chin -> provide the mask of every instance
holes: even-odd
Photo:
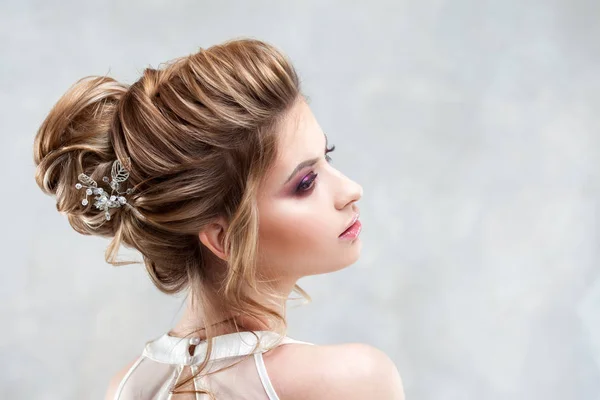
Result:
[[[346,268],[351,266],[359,260],[361,252],[362,243],[358,237],[354,242],[350,244],[350,247],[347,247],[341,250],[340,255],[338,262],[329,265],[320,273],[326,273],[338,271]]]
[[[343,251],[344,257],[348,259],[345,264],[345,267],[349,266],[355,263],[360,257],[361,252],[362,248],[362,242],[360,237],[352,242],[348,248]]]

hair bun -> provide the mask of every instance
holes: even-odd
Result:
[[[74,217],[83,214],[85,208],[81,203],[81,192],[75,189],[79,174],[86,171],[98,171],[100,178],[108,166],[108,172],[115,157],[111,142],[110,133],[112,121],[120,100],[129,87],[111,78],[102,76],[89,76],[79,80],[57,101],[41,125],[34,140],[34,161],[36,165],[35,179],[38,185],[45,193],[56,196],[58,211],[67,213],[74,228],[80,232],[90,234],[84,223],[77,223]]]

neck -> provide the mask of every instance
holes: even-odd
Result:
[[[182,317],[176,325],[168,334],[180,337],[193,336],[206,337],[206,326],[210,327],[211,336],[223,335],[240,331],[258,331],[263,330],[274,331],[281,327],[281,323],[273,326],[274,322],[269,322],[264,318],[259,319],[251,318],[240,313],[234,313],[220,306],[223,302],[219,300],[214,290],[202,288],[202,295],[203,301],[198,301],[198,297],[191,288],[185,301],[186,305]],[[253,300],[284,316],[286,315],[286,301],[294,287],[297,279],[291,279],[287,281],[280,281],[271,284],[269,289],[275,291],[282,300],[269,300],[252,296]]]

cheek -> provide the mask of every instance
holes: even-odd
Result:
[[[319,234],[323,235],[325,228],[324,221],[313,214],[297,212],[297,213],[284,212],[267,219],[261,225],[261,238],[267,242],[290,248],[300,247],[308,243],[319,241]]]
[[[299,263],[305,263],[308,259],[323,256],[327,248],[331,248],[332,240],[337,239],[323,213],[319,214],[312,209],[301,207],[281,207],[277,209],[271,209],[268,213],[262,214],[259,228],[260,250],[264,260],[271,264],[283,264],[290,266]]]

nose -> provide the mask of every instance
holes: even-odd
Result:
[[[338,210],[342,210],[351,204],[357,201],[362,197],[363,193],[363,189],[361,185],[351,179],[340,173],[339,172],[340,180],[338,193],[336,197],[336,207]]]

